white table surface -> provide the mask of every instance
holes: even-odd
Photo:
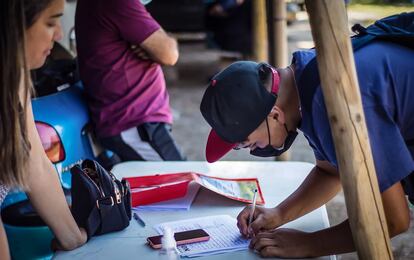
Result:
[[[143,212],[139,214],[146,223],[146,227],[142,227],[132,218],[130,225],[125,230],[91,238],[87,244],[75,250],[67,252],[58,252],[54,255],[54,259],[158,259],[158,252],[146,245],[146,237],[158,234],[152,227],[156,224],[164,222],[205,216],[226,214],[236,217],[246,204],[235,201],[226,198],[206,189],[201,188],[189,211],[173,211]],[[294,191],[300,184],[312,168],[313,164],[301,162],[232,162],[221,161],[211,164],[204,162],[127,162],[116,165],[112,171],[118,178],[134,176],[152,175],[158,173],[171,173],[191,171],[208,175],[230,178],[245,178],[258,177],[267,207],[275,206]],[[305,231],[314,231],[329,227],[329,222],[325,206],[316,210],[292,222],[284,226]],[[251,250],[247,250],[205,257],[201,259],[235,259],[239,260],[250,259],[262,259]],[[335,256],[317,258],[320,259],[336,259]]]

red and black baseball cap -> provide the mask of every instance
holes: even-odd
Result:
[[[208,137],[206,148],[206,158],[208,162],[215,162],[240,143],[246,140],[249,135],[263,122],[270,112],[276,101],[280,80],[278,72],[272,67],[265,63],[258,63],[250,61],[240,61],[232,64],[214,76],[207,88],[202,99],[200,109],[203,116],[212,128]],[[270,93],[263,84],[262,76],[267,73],[261,73],[269,69],[272,73],[273,85]]]

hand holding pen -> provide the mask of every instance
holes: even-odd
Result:
[[[252,205],[250,206],[245,207],[242,212],[238,215],[237,219],[238,221],[237,225],[239,229],[243,236],[248,237],[249,237],[250,233],[249,231],[254,218],[256,208],[257,194],[257,190],[256,188],[253,192]]]
[[[256,206],[257,196],[257,188],[256,190],[255,188],[253,197],[252,201],[252,205],[251,210],[249,215],[248,228],[249,237],[250,237],[255,234],[251,231],[251,225],[253,218]]]
[[[257,188],[256,190],[255,188],[254,193],[252,201],[252,205],[250,213],[249,218],[248,226],[250,227],[251,224],[253,219],[255,209],[256,205],[257,197]]]
[[[276,208],[267,208],[259,206],[255,206],[252,199],[252,205],[246,206],[239,214],[237,218],[237,225],[239,229],[241,234],[245,237],[251,237],[261,231],[273,229],[282,225],[286,223],[283,220],[282,215],[280,209]]]

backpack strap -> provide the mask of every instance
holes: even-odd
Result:
[[[379,40],[391,42],[413,49],[414,49],[414,12],[409,13],[403,13],[391,16],[378,20],[373,24],[367,27],[366,28],[359,24],[355,24],[351,30],[357,34],[352,38],[354,51],[355,51],[361,48],[374,40]]]

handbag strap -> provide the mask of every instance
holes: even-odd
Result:
[[[112,196],[108,196],[97,200],[95,205],[89,215],[86,223],[88,232],[88,239],[96,233],[99,227],[100,227],[101,231],[103,227],[107,227],[109,223],[106,222],[108,221],[106,217],[114,205],[114,201]]]

